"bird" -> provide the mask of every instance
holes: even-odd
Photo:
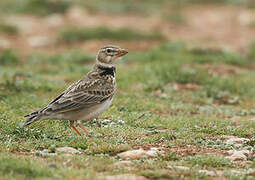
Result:
[[[86,74],[83,78],[72,84],[64,91],[54,99],[45,107],[36,111],[31,113],[24,116],[27,119],[23,126],[25,127],[31,124],[40,120],[48,120],[52,119],[61,120],[68,120],[72,129],[76,131],[81,137],[82,135],[76,127],[80,127],[88,136],[91,136],[90,132],[81,124],[81,121],[88,121],[92,120],[96,118],[108,109],[112,102],[114,96],[116,92],[116,63],[120,58],[128,53],[128,51],[117,46],[113,45],[108,45],[101,48],[98,52],[96,56],[96,60],[93,66],[91,71]]]

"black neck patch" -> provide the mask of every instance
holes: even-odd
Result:
[[[116,69],[113,65],[113,67],[102,66],[98,66],[99,69],[101,70],[100,75],[101,76],[103,76],[110,75],[114,77],[115,75]]]

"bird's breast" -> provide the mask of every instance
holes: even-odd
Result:
[[[94,108],[86,109],[81,113],[80,114],[79,120],[84,120],[84,121],[96,118],[97,117],[107,110],[111,104],[113,98],[109,99],[100,104],[97,104],[99,105],[92,107]]]

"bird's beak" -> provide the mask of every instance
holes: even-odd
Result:
[[[128,53],[129,52],[125,49],[122,49],[118,52],[117,57],[119,57],[124,56],[124,55]]]

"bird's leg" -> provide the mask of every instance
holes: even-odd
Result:
[[[70,126],[81,136],[82,136],[80,132],[77,130],[75,126]]]
[[[82,136],[80,132],[78,131],[74,125],[74,121],[70,121],[70,125],[72,128],[73,129],[81,136]]]
[[[97,126],[100,127],[102,126],[99,122],[98,120],[100,119],[98,118],[99,117],[95,118]]]
[[[78,123],[78,126],[89,136],[91,136],[90,132],[80,123]]]

